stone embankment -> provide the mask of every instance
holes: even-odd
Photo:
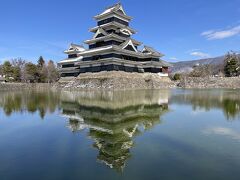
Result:
[[[178,87],[185,88],[196,88],[200,89],[209,88],[225,88],[240,89],[240,77],[207,77],[203,78],[199,77],[187,77],[182,79],[181,79],[179,83],[178,82]]]
[[[51,84],[43,83],[0,83],[0,90],[7,91],[17,91],[22,90],[35,89],[39,90],[44,89],[49,89],[53,86]]]
[[[205,78],[195,77],[187,77],[180,80],[176,82],[171,80],[167,77],[162,77],[157,74],[147,73],[137,73],[115,72],[101,72],[99,73],[90,73],[82,74],[75,78],[61,78],[58,83],[54,84],[32,83],[34,84],[26,83],[0,83],[0,90],[14,91],[32,89],[42,90],[49,89],[83,90],[113,90],[148,89],[167,89],[179,87],[180,88],[204,89],[213,88],[225,88],[240,89],[240,77],[233,77],[229,78],[223,77],[209,77]]]
[[[68,89],[89,89],[93,90],[104,89],[118,90],[139,89],[164,89],[176,87],[175,83],[171,81],[168,77],[162,77],[157,74],[147,73],[130,73],[124,72],[117,71],[113,72],[108,72],[92,73],[88,73],[82,74],[75,78],[61,78],[58,83],[57,86],[61,88]]]

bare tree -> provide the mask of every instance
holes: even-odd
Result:
[[[20,76],[20,80],[23,82],[26,82],[26,74],[25,70],[26,60],[25,60],[21,58],[14,58],[16,59],[12,59],[11,62],[12,66],[19,69]]]
[[[47,78],[48,83],[56,82],[59,77],[59,75],[56,67],[53,61],[51,60],[49,60],[47,67],[47,73],[48,71]]]
[[[213,69],[214,69],[212,65],[207,64],[205,65],[201,65],[194,67],[194,69],[189,75],[189,76],[194,77],[207,77],[213,75]]]

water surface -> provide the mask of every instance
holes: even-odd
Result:
[[[184,179],[217,179],[240,180],[240,94],[239,90],[149,90],[147,91],[105,92],[70,92],[34,91],[0,92],[0,180],[19,179],[126,179]]]

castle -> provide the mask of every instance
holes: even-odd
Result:
[[[80,45],[75,44],[71,44],[69,48],[64,53],[68,55],[67,59],[63,60],[58,63],[59,71],[62,77],[75,77],[82,73],[108,71],[116,71],[135,72],[142,73],[146,72],[153,73],[157,73],[161,76],[168,76],[168,72],[169,64],[166,62],[160,59],[163,55],[151,47],[145,45],[142,50],[138,50],[142,43],[132,38],[132,36],[137,32],[128,25],[133,17],[128,16],[119,2],[113,6],[109,7],[102,13],[94,17],[97,22],[97,26],[90,29],[90,32],[94,33],[93,38],[85,41],[84,43],[88,45],[88,49],[87,49]]]

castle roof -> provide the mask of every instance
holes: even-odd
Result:
[[[64,53],[69,54],[81,52],[87,50],[81,45],[79,45],[71,43],[68,49],[64,51]]]
[[[164,55],[160,53],[153,48],[148,46],[144,46],[143,51],[142,49],[142,53],[149,54],[161,57],[164,56]]]
[[[72,63],[74,63],[83,59],[83,57],[82,56],[78,56],[80,57],[72,58],[65,59],[59,62],[59,64]]]
[[[96,16],[93,18],[98,19],[102,17],[106,16],[110,14],[115,14],[123,17],[129,20],[133,19],[132,18],[128,16],[127,15],[123,8],[124,7],[120,4],[122,3],[118,3],[116,4],[105,9],[106,10]]]
[[[111,12],[114,12],[119,11],[126,15],[125,11],[124,11],[122,6],[121,3],[116,3],[118,4],[114,4],[114,5],[107,8],[106,9],[105,11],[100,14],[101,15]]]
[[[110,51],[114,51],[120,53],[122,53],[130,55],[134,55],[141,58],[147,58],[151,57],[158,58],[160,57],[163,56],[162,54],[158,53],[143,53],[139,51],[132,51],[125,48],[129,45],[131,45],[131,40],[127,40],[127,41],[118,46],[116,45],[112,45],[101,47],[96,48],[87,50],[79,53],[79,55],[83,55],[82,56],[91,54],[92,56],[95,53],[104,53]],[[162,55],[160,56],[159,55],[159,54]]]
[[[113,33],[112,33],[110,34],[109,34],[105,36],[99,37],[97,38],[84,41],[84,43],[89,44],[100,41],[104,40],[115,39],[121,41],[125,41],[129,38],[125,37],[123,37]],[[132,42],[136,45],[138,46],[142,44],[143,43],[131,38]]]
[[[123,49],[124,49],[129,46],[131,46],[134,51],[137,52],[138,52],[138,51],[134,45],[131,39],[130,38],[124,42],[119,46]]]
[[[98,26],[92,28],[91,27],[89,31],[91,32],[95,32],[93,33],[97,32],[98,29],[101,28],[116,27],[118,29],[126,29],[132,33],[133,34],[135,34],[137,31],[128,26],[122,24],[117,22],[111,22]]]

